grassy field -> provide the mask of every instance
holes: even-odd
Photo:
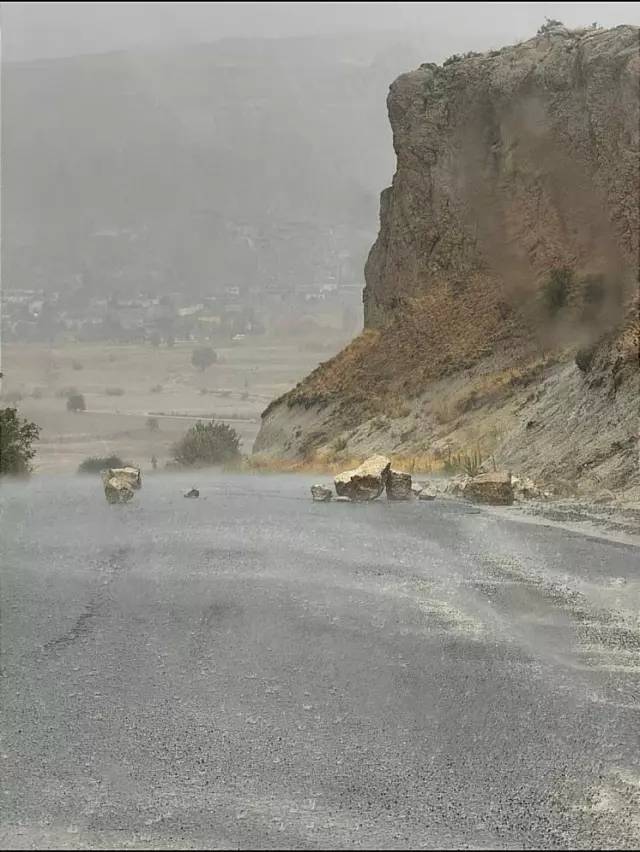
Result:
[[[69,343],[51,347],[45,344],[10,344],[3,346],[3,383],[1,405],[8,405],[15,394],[23,396],[16,405],[22,413],[43,427],[34,469],[72,471],[86,456],[116,454],[147,469],[154,454],[162,467],[171,459],[171,446],[196,419],[213,417],[231,423],[241,436],[243,452],[249,453],[258,430],[261,413],[270,400],[291,388],[321,362],[338,352],[347,340],[337,330],[325,329],[315,338],[283,340],[250,337],[217,350],[218,362],[202,372],[191,365],[192,343],[177,343],[172,349],[164,346]],[[67,393],[72,387],[85,396],[87,411],[73,414],[66,410]],[[149,416],[157,417],[159,429],[153,433],[147,426]]]

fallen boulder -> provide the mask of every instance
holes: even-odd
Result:
[[[393,501],[406,501],[411,499],[412,495],[412,479],[410,474],[397,471],[390,469],[386,479],[386,487],[387,499]]]
[[[185,499],[186,498],[198,498],[200,495],[199,489],[193,488],[192,489],[184,494]]]
[[[512,479],[512,484],[515,499],[525,500],[536,499],[543,499],[547,494],[528,477],[518,477],[514,476]]]
[[[472,477],[466,480],[462,488],[462,496],[472,502],[497,505],[511,505],[514,500],[514,494],[510,473],[493,472]]]
[[[321,484],[315,484],[311,486],[312,498],[314,502],[327,502],[332,499],[333,493],[331,489]]]
[[[424,486],[419,483],[413,482],[411,486],[411,491],[412,493],[415,497],[419,497],[420,493],[424,490]]]
[[[107,471],[106,477],[109,479],[115,477],[128,483],[133,490],[137,490],[141,488],[142,482],[140,469],[130,466],[126,467],[120,468],[112,468]]]
[[[372,501],[380,496],[385,487],[390,467],[390,461],[387,457],[380,455],[374,455],[363,462],[358,468],[340,473],[334,479],[335,488],[338,495],[347,497],[353,501]]]
[[[112,477],[105,477],[104,484],[104,491],[107,501],[111,504],[129,502],[134,496],[134,491],[129,482],[122,478],[114,476]]]
[[[130,467],[122,468],[111,468],[105,471],[103,475],[103,480],[105,496],[109,503],[125,503],[130,501],[134,495],[134,491],[141,488],[141,473],[138,468]]]

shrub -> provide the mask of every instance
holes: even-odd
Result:
[[[236,431],[226,423],[211,421],[207,423],[199,421],[173,446],[173,456],[178,465],[190,467],[222,464],[240,459],[240,440]]]
[[[67,399],[66,406],[68,411],[75,412],[81,412],[86,410],[86,405],[85,400],[83,395],[78,393],[70,395]]]
[[[122,396],[125,392],[123,388],[117,387],[109,387],[105,389],[105,394],[109,396]]]
[[[80,361],[76,360],[72,361],[72,369],[78,371],[83,369],[83,365]]]
[[[198,369],[203,371],[217,361],[217,355],[215,351],[212,347],[198,347],[193,350],[191,360],[192,365]]]
[[[155,384],[157,385],[152,386],[150,390],[151,393],[158,393],[162,392],[163,388],[164,387],[160,384]]]
[[[78,466],[78,473],[97,474],[106,469],[111,468],[120,468],[128,465],[119,457],[115,455],[104,457],[88,457]]]
[[[159,421],[157,417],[148,417],[146,421],[146,427],[150,432],[154,432],[159,431],[160,427]]]
[[[478,447],[476,450],[454,454],[449,453],[443,464],[443,471],[450,474],[455,473],[462,472],[471,477],[477,476],[481,471],[484,460]]]
[[[542,289],[543,300],[548,312],[551,316],[555,315],[560,309],[566,306],[568,299],[573,277],[571,270],[567,268],[558,268],[552,270]]]
[[[0,409],[0,475],[23,475],[29,473],[31,469],[31,461],[35,455],[35,451],[32,445],[39,438],[40,428],[36,424],[25,419],[20,419],[17,410],[12,407]]]
[[[348,441],[346,437],[343,436],[336,438],[333,442],[332,446],[333,450],[337,453],[344,451],[348,445]]]

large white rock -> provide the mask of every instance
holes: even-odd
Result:
[[[390,461],[387,457],[380,455],[374,455],[363,462],[358,468],[340,473],[334,478],[334,484],[338,496],[345,496],[354,501],[369,501],[378,498],[385,488],[390,467]]]

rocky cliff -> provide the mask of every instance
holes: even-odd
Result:
[[[387,100],[398,166],[391,186],[381,194],[380,231],[366,264],[364,297],[365,331],[350,346],[266,410],[254,451],[272,457],[329,459],[340,453],[358,455],[371,449],[463,463],[470,455],[517,466],[536,477],[577,483],[587,489],[630,487],[637,482],[638,382],[638,255],[639,251],[640,45],[638,28],[623,26],[608,30],[569,31],[553,26],[530,41],[487,54],[452,57],[441,66],[426,64],[394,81]]]

